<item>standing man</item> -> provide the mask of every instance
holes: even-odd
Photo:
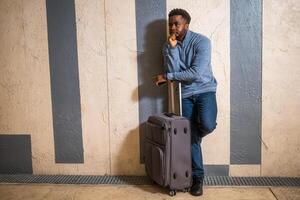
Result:
[[[168,41],[164,44],[163,49],[164,62],[167,73],[156,76],[155,81],[156,85],[160,85],[168,80],[173,80],[180,81],[182,85],[182,106],[183,116],[189,119],[191,124],[192,140],[191,144],[192,162],[192,169],[193,183],[190,191],[192,195],[199,196],[203,194],[203,186],[204,172],[201,145],[202,137],[212,132],[216,127],[217,108],[216,95],[217,82],[212,72],[211,59],[211,42],[206,36],[190,31],[189,26],[191,18],[188,12],[182,9],[173,9],[168,13],[169,21],[169,36]]]

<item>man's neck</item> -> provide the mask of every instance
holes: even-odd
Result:
[[[177,39],[182,42],[185,38],[186,35],[188,31],[188,29],[186,29],[185,33],[181,38]]]

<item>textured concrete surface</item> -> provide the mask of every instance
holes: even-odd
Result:
[[[137,56],[136,32],[135,1],[127,1],[126,3],[122,3],[118,0],[110,0],[105,2],[106,23],[107,53],[108,96],[109,102],[109,114],[110,136],[111,170],[110,174],[120,174],[137,175],[144,174],[144,167],[140,164],[139,147],[139,123],[138,100]]]
[[[300,1],[296,0],[281,1],[275,0],[264,0],[263,9],[263,73],[263,94],[262,133],[262,176],[300,176],[300,139],[299,135],[300,131],[300,70],[299,66],[300,60],[300,28],[299,24],[300,14]]]
[[[195,197],[187,193],[178,192],[175,197],[170,197],[167,193],[168,191],[157,186],[145,186],[97,185],[96,186],[90,185],[34,185],[30,184],[26,185],[16,185],[2,184],[0,187],[0,192],[1,200],[8,200],[12,199],[17,200],[38,200],[42,199],[49,200],[62,200],[66,199],[83,200],[91,200],[95,199],[100,200],[113,200],[117,199],[130,200],[141,200],[139,199],[152,200],[181,199],[182,200],[192,199],[215,200],[288,200],[300,200],[300,188],[270,188],[266,187],[262,188],[254,187],[204,187],[204,195],[200,197]]]
[[[229,168],[229,175],[232,176],[255,176],[260,176],[261,165],[230,165]]]
[[[271,189],[273,193],[275,197],[276,195],[277,200],[299,200],[300,198],[300,189],[299,187],[297,188],[271,188]]]
[[[88,171],[92,174],[101,174],[110,173],[109,134],[109,118],[107,85],[108,85],[107,79],[106,44],[105,28],[103,26],[99,26],[100,24],[104,25],[105,23],[104,0],[97,1],[93,0],[83,1],[75,0],[76,12],[77,35],[78,53],[78,64],[79,70],[82,118],[82,124],[84,151],[84,158],[85,162],[83,166],[78,166],[79,171]]]
[[[26,1],[26,4],[18,0],[4,0],[0,2],[0,42],[2,45],[0,52],[0,90],[2,95],[0,97],[0,134],[13,134],[26,133],[31,134],[33,171],[38,173],[42,173],[46,171],[51,171],[54,161],[54,149],[52,127],[52,116],[49,67],[47,39],[47,25],[45,11],[45,1]]]

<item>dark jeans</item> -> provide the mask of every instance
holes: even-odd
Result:
[[[192,164],[192,173],[193,177],[204,177],[204,171],[202,154],[201,145],[202,137],[213,131],[216,127],[217,110],[216,93],[214,92],[209,92],[205,93],[199,94],[186,98],[182,98],[182,106],[183,116],[190,120],[191,128],[191,142]]]

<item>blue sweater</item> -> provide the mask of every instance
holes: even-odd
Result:
[[[211,43],[209,39],[205,36],[188,30],[183,41],[178,41],[175,48],[173,48],[166,42],[163,47],[164,64],[166,69],[167,75],[167,80],[176,80],[182,82],[182,98],[184,98],[197,94],[208,92],[215,92],[217,87],[217,82],[214,76],[212,71],[211,60]]]

